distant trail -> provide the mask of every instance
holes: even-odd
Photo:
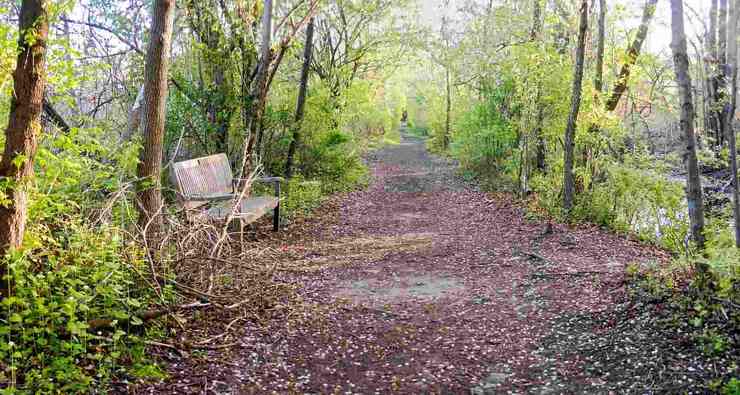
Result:
[[[374,180],[366,190],[350,193],[339,201],[338,208],[311,222],[310,228],[301,230],[307,237],[284,244],[299,258],[292,261],[299,270],[281,275],[280,280],[295,283],[306,304],[261,328],[251,324],[245,328],[245,342],[223,363],[214,358],[204,369],[216,393],[390,393],[499,393],[506,390],[538,393],[542,391],[588,392],[630,388],[633,382],[615,383],[602,373],[586,373],[582,361],[574,352],[555,356],[547,345],[558,340],[552,337],[554,323],[578,317],[610,313],[624,293],[623,268],[630,262],[660,259],[662,253],[592,227],[573,228],[527,221],[521,209],[506,197],[495,198],[462,181],[455,173],[455,163],[428,154],[423,140],[403,134],[402,144],[375,151],[369,158]],[[170,390],[194,392],[183,376],[174,375],[167,385]],[[605,328],[585,325],[580,330],[589,333]]]

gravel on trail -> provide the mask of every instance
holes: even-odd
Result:
[[[666,262],[667,253],[589,225],[574,226],[528,219],[521,207],[508,196],[487,194],[457,176],[455,162],[428,154],[423,139],[403,134],[401,143],[372,152],[367,159],[373,175],[370,187],[334,198],[314,216],[262,241],[290,258],[294,270],[277,272],[275,281],[294,285],[301,302],[269,320],[239,321],[242,336],[231,350],[208,350],[198,357],[173,356],[168,362],[169,378],[142,391],[172,393],[322,393],[437,393],[441,394],[666,392],[689,391],[708,367],[679,340],[661,339],[650,318],[628,301],[625,268],[630,263]]]

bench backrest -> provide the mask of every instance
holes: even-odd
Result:
[[[233,192],[233,176],[228,159],[225,153],[213,155],[180,162],[174,163],[172,167],[171,178],[177,189],[184,208],[189,209],[195,208],[207,203],[203,201],[189,201],[183,196],[204,195],[209,195]]]

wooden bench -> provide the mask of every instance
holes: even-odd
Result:
[[[171,172],[171,179],[177,190],[178,198],[181,206],[189,220],[222,221],[228,218],[236,202],[240,180],[234,178],[227,156],[223,153],[174,163]],[[246,196],[239,204],[239,208],[233,218],[240,221],[242,234],[246,225],[255,221],[272,210],[273,214],[273,231],[279,231],[280,197],[280,183],[284,180],[279,177],[264,177],[253,180],[257,182],[270,183],[274,185],[274,196]]]

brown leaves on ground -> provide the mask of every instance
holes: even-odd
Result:
[[[239,330],[224,337],[237,346],[227,349],[213,349],[185,357],[172,352],[165,353],[170,379],[143,390],[170,393],[486,393],[541,391],[569,392],[650,391],[657,377],[648,375],[626,382],[626,366],[655,356],[638,352],[602,354],[623,356],[619,374],[613,374],[599,352],[621,347],[609,332],[625,326],[636,315],[624,312],[626,286],[624,267],[631,262],[662,262],[668,257],[664,252],[592,227],[527,221],[520,206],[505,195],[483,194],[454,175],[454,164],[427,154],[422,141],[408,139],[402,144],[375,152],[371,157],[374,181],[368,189],[332,199],[311,218],[295,223],[278,235],[261,234],[252,251],[245,254],[242,264],[249,268],[264,267],[274,287],[291,290],[275,297],[264,309],[270,315],[226,317],[210,311],[194,326],[205,333],[223,332],[226,325]],[[251,272],[234,267],[218,269],[217,278],[227,276],[248,278]],[[605,344],[598,339],[613,339]],[[250,286],[243,278],[239,284]],[[585,346],[597,346],[593,352]]]

